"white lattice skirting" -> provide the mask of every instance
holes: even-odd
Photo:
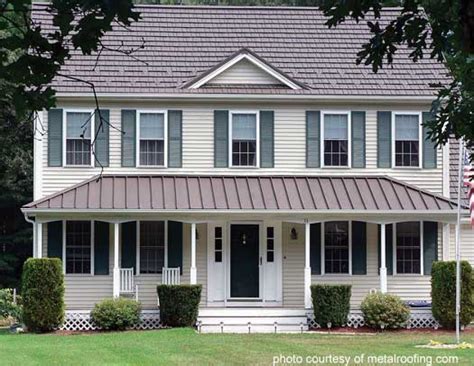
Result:
[[[440,327],[439,323],[432,317],[431,309],[412,309],[410,319],[406,326],[407,329],[411,329],[432,328],[436,329]],[[349,327],[356,328],[364,326],[364,320],[361,311],[357,310],[353,310],[348,316],[347,326]],[[314,321],[314,314],[312,312],[308,314],[308,327],[315,329],[322,327]]]
[[[90,311],[78,310],[74,311],[66,311],[64,324],[60,328],[60,330],[77,331],[85,331],[96,330],[98,329],[92,323],[90,319]],[[143,310],[140,315],[141,321],[139,325],[133,328],[135,329],[142,330],[158,329],[163,327],[160,321],[159,310]]]

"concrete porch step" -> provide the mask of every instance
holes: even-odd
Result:
[[[264,324],[251,324],[250,326],[246,325],[238,324],[226,324],[222,325],[210,324],[202,324],[198,326],[198,332],[203,333],[242,333],[246,334],[250,333],[300,333],[308,331],[308,327],[305,323],[301,325],[291,324],[277,324],[276,326],[272,325]]]

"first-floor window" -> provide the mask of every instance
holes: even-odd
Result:
[[[326,222],[324,225],[324,257],[325,273],[342,274],[349,273],[349,222],[343,221],[338,221],[336,222]]]
[[[395,166],[400,167],[418,167],[420,164],[420,132],[419,134],[420,126],[419,115],[415,114],[414,115],[408,114],[395,114]]]
[[[349,165],[349,123],[347,114],[324,114],[323,126],[324,130],[324,142],[323,146],[324,150],[324,166],[340,166],[344,167]]]
[[[139,118],[139,163],[143,166],[165,166],[165,117],[164,113],[140,113]]]
[[[140,227],[140,273],[148,274],[157,273],[161,273],[164,266],[165,248],[165,223],[162,221],[141,221],[139,225]]]
[[[232,113],[231,127],[232,139],[231,144],[232,150],[231,152],[232,166],[257,166],[257,114]]]
[[[65,250],[65,266],[67,274],[91,274],[91,261],[92,241],[91,232],[92,225],[90,221],[66,221],[66,232],[65,239],[66,237]]]
[[[92,141],[91,126],[93,123],[93,115],[89,112],[66,112],[66,138],[65,142],[66,156],[66,165],[91,165],[91,147]]]
[[[396,267],[397,273],[404,274],[417,274],[421,273],[421,226],[420,222],[405,222],[396,224]]]

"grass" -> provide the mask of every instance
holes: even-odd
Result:
[[[431,357],[433,365],[437,364],[436,357],[457,356],[459,361],[455,365],[474,365],[474,349],[444,350],[421,349],[414,346],[428,343],[431,339],[444,342],[453,342],[453,334],[446,334],[418,332],[389,333],[373,335],[331,335],[310,333],[289,335],[281,334],[260,335],[198,334],[190,329],[173,329],[167,330],[114,333],[97,333],[73,335],[43,334],[45,335],[25,334],[14,335],[0,329],[0,365],[131,365],[171,365],[178,364],[211,365],[231,364],[242,365],[271,365],[275,356],[301,356],[305,361],[307,356],[322,356],[333,355],[350,357],[354,365],[354,357],[361,354],[382,356],[387,355]],[[462,336],[466,342],[474,343],[474,332]],[[404,364],[426,364],[426,359],[424,363],[413,363],[409,362]],[[395,364],[388,362],[384,364]]]

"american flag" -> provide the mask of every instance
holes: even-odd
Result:
[[[474,226],[474,168],[471,164],[470,157],[470,152],[465,146],[463,149],[463,172],[464,170],[463,178],[463,182],[465,187],[466,185],[467,189],[467,197],[469,201],[469,205],[471,225]]]

